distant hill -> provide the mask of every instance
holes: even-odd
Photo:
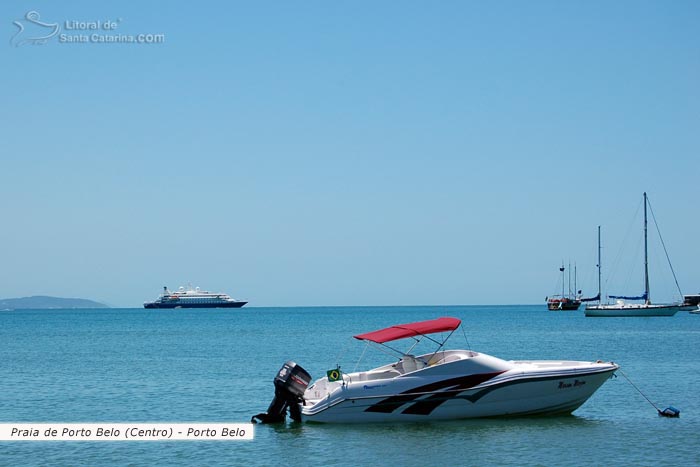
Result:
[[[90,308],[109,308],[107,305],[90,300],[77,298],[65,298],[45,296],[32,296],[30,297],[16,298],[0,299],[0,310],[15,309],[67,309]]]

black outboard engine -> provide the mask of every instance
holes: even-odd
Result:
[[[286,416],[287,408],[289,408],[291,418],[295,421],[301,421],[301,412],[298,404],[303,402],[303,395],[311,380],[310,374],[300,366],[292,361],[287,361],[279,371],[274,380],[275,391],[275,395],[267,410],[267,413],[261,413],[256,415],[251,418],[251,423],[256,423],[256,419],[263,423],[277,423],[284,422]]]

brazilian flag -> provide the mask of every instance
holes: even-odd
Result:
[[[342,375],[339,366],[338,368],[332,369],[327,371],[327,375],[329,383],[330,382],[334,382],[342,379]]]

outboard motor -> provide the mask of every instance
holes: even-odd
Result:
[[[303,401],[303,395],[311,380],[310,374],[300,366],[292,361],[287,361],[281,368],[274,379],[275,395],[265,414],[264,412],[256,415],[251,418],[251,422],[255,424],[257,418],[262,424],[271,423],[280,423],[285,421],[286,413],[288,407],[290,412],[290,417],[295,421],[301,421],[301,412],[298,404]]]

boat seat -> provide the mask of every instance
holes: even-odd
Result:
[[[414,371],[424,368],[427,365],[421,360],[417,359],[411,355],[405,355],[400,361],[397,365],[404,373],[408,373]]]

